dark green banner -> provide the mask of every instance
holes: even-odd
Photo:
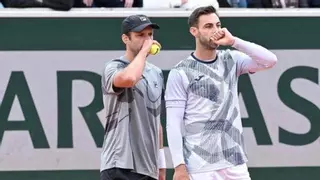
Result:
[[[124,49],[121,39],[120,28],[121,22],[124,18],[19,18],[0,18],[0,50],[120,50]],[[320,44],[317,39],[320,39],[320,19],[315,17],[233,17],[221,18],[222,26],[227,27],[231,33],[241,38],[261,44],[271,49],[320,49]],[[164,50],[181,50],[194,48],[194,42],[189,30],[187,23],[187,18],[151,18],[162,27],[160,31],[156,32],[155,37],[162,45]]]

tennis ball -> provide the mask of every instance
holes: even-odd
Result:
[[[160,46],[156,44],[152,44],[151,48],[149,52],[149,54],[155,55],[159,53],[160,51]]]

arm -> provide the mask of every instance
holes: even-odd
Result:
[[[163,129],[161,124],[160,122],[159,133],[159,169],[164,169],[166,168],[165,155],[163,147],[164,147],[163,144]]]
[[[161,100],[161,110],[165,107],[163,103],[162,102],[162,101],[164,98],[165,87],[164,82],[163,74],[161,69],[158,71],[160,71],[160,75],[162,79],[162,85]],[[160,121],[159,136],[159,143],[160,147],[158,148],[163,149],[164,145],[163,147],[163,128],[161,123]],[[161,120],[161,115],[160,118]]]
[[[163,131],[161,123],[160,122],[159,135],[159,139],[160,143],[159,150],[159,180],[165,180],[166,174],[166,168],[165,153],[163,147]]]
[[[163,128],[160,119],[159,134],[159,176],[158,180],[165,180],[166,178],[166,161],[163,143]],[[163,100],[164,96],[164,91],[165,89],[163,75],[161,70],[160,69],[161,73],[160,74],[162,78],[162,88],[161,101]],[[161,110],[163,107],[163,103],[161,103]],[[160,118],[161,120],[161,115]]]
[[[240,51],[232,51],[232,55],[233,57],[237,62],[237,74],[238,76],[245,73],[253,73],[273,67],[276,63],[277,62],[277,58],[275,54],[265,48],[261,46],[235,37],[234,42],[232,46],[233,47]]]
[[[159,135],[159,149],[163,149],[164,145],[163,147],[163,129],[161,124],[160,122]]]
[[[119,72],[120,72],[125,68],[125,64],[119,63],[121,62],[111,61],[106,66],[102,75],[101,83],[102,85],[103,94],[115,94],[117,95],[123,92],[123,88],[116,88],[113,84],[115,75]]]
[[[165,96],[167,113],[167,126],[166,124],[167,132],[167,138],[169,147],[172,157],[174,168],[184,166],[185,163],[183,155],[183,142],[182,140],[183,134],[182,132],[183,126],[182,127],[186,103],[187,99],[187,95],[185,86],[185,82],[182,77],[180,73],[176,69],[172,69],[169,74],[167,84]]]
[[[156,41],[151,39],[146,39],[148,40],[145,40],[143,45],[140,51],[129,65],[121,71],[116,74],[113,81],[113,85],[118,88],[126,88],[133,87],[141,78],[145,64],[146,58],[148,55],[151,47],[154,43],[160,45],[158,46],[162,46]]]
[[[113,85],[118,88],[126,88],[133,87],[140,79],[142,75],[144,67],[145,67],[145,61],[148,53],[145,51],[140,51],[138,54],[130,64],[125,68],[121,71],[118,72],[114,77],[113,81]]]

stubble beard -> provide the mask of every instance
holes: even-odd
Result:
[[[135,58],[141,50],[142,49],[142,45],[140,48],[134,47],[130,48],[131,51]]]
[[[212,42],[213,41],[203,36],[202,35],[199,39],[200,44],[207,50],[212,50],[212,51],[217,49],[218,47],[218,45]]]

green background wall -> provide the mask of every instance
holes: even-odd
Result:
[[[124,48],[121,41],[120,27],[122,18],[40,18],[0,18],[0,35],[1,41],[0,46],[0,50],[118,50]],[[222,26],[227,27],[233,34],[245,39],[261,44],[272,49],[319,49],[320,43],[314,39],[319,39],[319,35],[320,23],[319,18],[313,17],[308,18],[302,17],[269,17],[248,17],[244,18],[240,17],[234,17],[230,18],[221,18]],[[161,26],[161,30],[156,33],[155,38],[159,40],[163,46],[163,50],[175,50],[190,49],[194,48],[193,40],[189,34],[187,23],[187,18],[153,18],[153,20]]]

